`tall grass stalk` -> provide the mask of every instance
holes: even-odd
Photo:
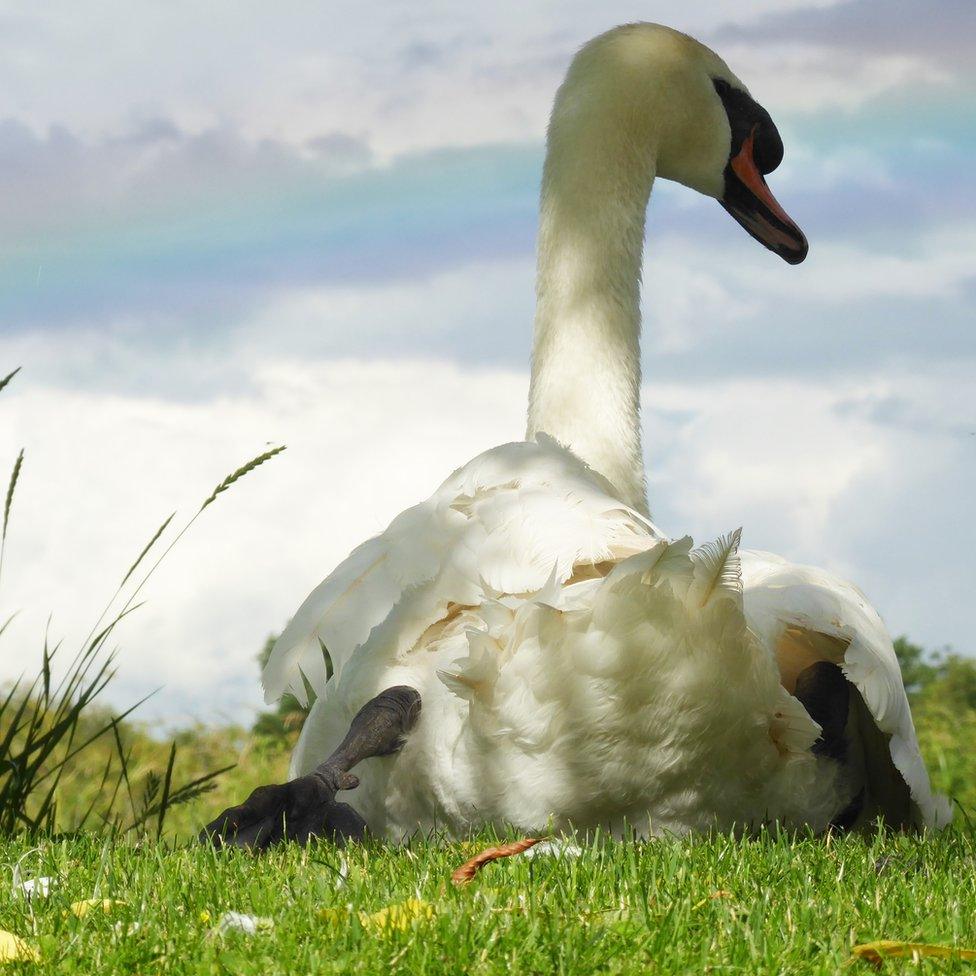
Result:
[[[2,577],[9,519],[15,490],[21,473],[24,457],[24,449],[21,449],[15,461],[9,481],[4,501],[2,527],[0,531],[0,582]]]
[[[116,716],[92,708],[116,675],[117,650],[106,646],[117,625],[141,605],[135,601],[163,560],[216,498],[240,479],[285,449],[281,446],[261,453],[221,481],[126,595],[127,586],[170,527],[176,513],[167,517],[142,549],[56,683],[52,677],[61,647],[44,640],[40,671],[29,681],[22,675],[0,696],[0,836],[54,831],[59,827],[58,806],[59,789],[67,767],[101,738],[110,734],[115,747],[105,762],[95,797],[71,826],[74,831],[88,827],[161,837],[169,809],[207,792],[230,766],[203,773],[180,785],[173,782],[177,746],[173,742],[163,774],[147,772],[140,797],[133,781],[130,759],[119,732],[120,724],[147,700],[143,699]],[[14,493],[23,467],[23,449],[16,459],[5,497],[0,543],[0,572]],[[115,813],[116,800],[123,788],[131,814],[127,819]],[[19,369],[0,379],[0,391],[10,383]],[[1,636],[9,624],[12,616],[0,625]],[[120,609],[112,610],[124,595]]]

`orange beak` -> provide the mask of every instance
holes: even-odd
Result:
[[[720,203],[746,230],[750,235],[791,264],[800,264],[808,253],[808,243],[802,231],[775,199],[754,159],[753,147],[756,128],[754,127],[736,155],[730,159],[726,172],[726,188]]]

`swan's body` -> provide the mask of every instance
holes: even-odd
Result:
[[[785,658],[806,642],[837,648],[890,745],[896,766],[912,788],[916,810],[904,812],[914,823],[945,823],[945,805],[930,795],[892,645],[878,617],[853,586],[762,553],[741,553],[741,582],[735,553],[720,547],[689,555],[689,540],[671,543],[641,515],[620,502],[608,483],[559,446],[546,440],[493,448],[458,471],[427,501],[401,514],[382,535],[363,544],[308,598],[278,643],[291,651],[272,660],[265,677],[270,697],[288,688],[304,695],[300,666],[318,692],[293,758],[292,775],[306,773],[335,748],[360,705],[391,684],[415,686],[424,700],[422,717],[399,756],[363,763],[354,803],[374,832],[397,838],[435,825],[460,834],[478,823],[515,824],[527,830],[603,824],[620,830],[626,822],[644,833],[753,825],[768,819],[822,829],[855,793],[834,762],[809,752],[820,730],[782,686],[777,647]],[[326,685],[319,640],[329,647],[337,676]]]
[[[485,822],[527,829],[630,825],[644,833],[753,826],[769,820],[821,830],[853,800],[863,797],[862,820],[881,812],[893,825],[940,825],[949,819],[944,799],[931,796],[892,645],[879,618],[856,589],[828,575],[759,553],[737,552],[738,534],[693,552],[690,540],[671,541],[647,520],[639,418],[639,288],[644,212],[655,173],[718,197],[736,138],[734,113],[724,122],[721,86],[749,98],[719,57],[681,34],[650,25],[634,25],[599,37],[579,54],[554,106],[543,186],[536,327],[528,440],[488,450],[454,473],[429,500],[399,515],[383,534],[361,545],[310,595],[279,640],[263,676],[269,701],[289,690],[304,700],[306,677],[318,694],[293,757],[292,775],[304,774],[330,755],[361,705],[393,684],[415,687],[424,702],[421,717],[398,755],[364,762],[353,802],[374,833],[396,838],[434,826],[462,833]],[[802,668],[824,659],[840,665],[859,694],[851,697],[849,762],[840,763],[811,750],[821,730],[791,691]],[[778,204],[752,215],[722,198],[750,232],[791,260],[802,259],[806,244],[788,218],[769,224]],[[328,683],[321,646],[327,647],[337,673]]]

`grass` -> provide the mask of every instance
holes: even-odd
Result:
[[[293,737],[278,740],[254,735],[240,726],[211,727],[200,725],[182,729],[161,740],[140,723],[131,720],[117,724],[118,737],[101,735],[63,767],[58,788],[56,832],[75,832],[81,823],[86,830],[98,830],[101,824],[116,824],[114,832],[119,842],[129,842],[157,834],[154,817],[143,818],[147,799],[151,808],[158,801],[151,795],[153,782],[162,788],[172,749],[177,747],[170,782],[177,784],[193,783],[219,768],[227,771],[205,784],[206,790],[188,801],[167,806],[163,837],[173,844],[195,837],[201,825],[228,806],[237,803],[259,785],[285,780]],[[102,781],[105,766],[119,767],[119,755],[125,755],[125,785],[116,791],[114,778],[108,788]],[[89,726],[100,727],[105,723],[99,711],[82,719],[82,732]],[[97,819],[91,816],[84,820],[87,811],[97,810]],[[23,842],[25,849],[32,843],[30,832]]]
[[[103,693],[114,678],[116,651],[110,645],[118,625],[141,605],[136,601],[158,567],[209,506],[241,479],[285,450],[283,445],[261,453],[225,477],[172,538],[163,539],[176,514],[167,517],[137,555],[75,654],[65,662],[65,651],[59,643],[52,646],[44,634],[39,669],[32,679],[25,674],[0,689],[0,837],[93,829],[114,835],[143,837],[154,828],[158,840],[163,834],[169,811],[213,789],[215,778],[230,767],[205,769],[189,780],[179,780],[176,743],[170,744],[160,771],[149,767],[141,778],[134,764],[134,748],[123,741],[124,721],[141,702],[117,715],[100,706]],[[14,461],[3,502],[0,523],[0,572],[2,576],[12,509],[26,454],[22,448]],[[0,379],[2,392],[19,373],[19,367]],[[0,619],[0,638],[16,615],[16,611]]]
[[[167,850],[156,844],[133,847],[84,838],[44,842],[34,850],[17,843],[0,843],[8,880],[17,861],[23,876],[47,875],[57,879],[48,899],[5,898],[0,905],[0,925],[38,949],[39,961],[24,965],[33,972],[218,974],[325,973],[674,973],[835,974],[845,970],[855,943],[893,938],[965,947],[976,945],[976,847],[970,834],[958,830],[935,838],[888,837],[738,841],[725,837],[633,843],[595,841],[577,859],[516,857],[488,865],[469,887],[452,886],[449,873],[470,855],[472,844],[416,842],[404,849],[356,847],[341,854],[328,845],[282,849],[262,858],[194,847]],[[412,919],[404,929],[378,927],[369,915],[410,898],[430,904],[434,917]],[[241,932],[213,935],[214,924],[226,910],[272,919],[273,927],[250,935]],[[70,903],[94,897],[125,902],[76,919]],[[966,962],[922,962],[924,970],[951,973],[968,969]],[[912,962],[888,961],[888,971],[917,970]],[[871,971],[867,963],[854,961],[855,970]]]
[[[63,838],[23,837],[0,841],[0,927],[15,934],[40,953],[38,962],[8,964],[35,972],[221,974],[401,972],[410,973],[690,973],[809,974],[872,971],[869,963],[851,958],[854,944],[889,939],[976,948],[976,833],[962,814],[952,832],[930,837],[763,838],[745,841],[722,837],[631,843],[596,840],[575,860],[517,857],[488,865],[469,887],[457,889],[449,881],[452,870],[495,838],[487,833],[468,843],[416,841],[403,850],[375,845],[339,852],[328,845],[282,849],[263,857],[202,849],[188,842],[202,823],[261,783],[283,780],[294,733],[280,739],[239,728],[200,727],[177,732],[177,777],[189,781],[203,771],[238,761],[208,793],[169,811],[163,843],[133,834],[103,838],[90,834]],[[976,712],[937,675],[914,703],[920,738],[935,785],[971,805],[976,785]],[[75,810],[88,809],[99,786],[94,776],[113,743],[102,738],[68,765],[62,778],[60,814],[68,824]],[[135,783],[164,767],[169,748],[130,719],[119,730]],[[415,918],[403,931],[370,925],[370,914],[418,898],[433,909],[433,919]],[[221,915],[230,910],[273,920],[272,928],[254,933],[212,934]],[[963,972],[973,964],[951,960],[885,961],[888,972]],[[12,889],[15,864],[20,878],[55,877],[51,897],[28,902]],[[111,898],[124,903],[77,918],[68,910],[73,901]]]

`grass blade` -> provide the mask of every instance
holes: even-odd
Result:
[[[123,587],[144,558],[172,521],[177,512],[173,512],[164,521],[140,553],[123,578],[119,586],[119,590]]]
[[[150,769],[140,804],[132,794],[134,770],[120,734],[120,725],[145,699],[119,715],[109,717],[92,706],[115,676],[115,653],[106,646],[118,623],[141,605],[135,599],[159,565],[198,517],[216,498],[244,476],[285,449],[279,446],[257,456],[226,477],[146,569],[146,560],[174,520],[175,512],[166,518],[126,572],[112,600],[65,668],[58,655],[60,645],[45,638],[38,674],[31,680],[18,680],[0,696],[0,837],[22,833],[53,832],[64,824],[65,785],[87,775],[84,771],[94,742],[110,732],[116,753],[102,763],[92,798],[68,816],[79,829],[95,817],[102,829],[113,833],[124,829],[128,816],[119,814],[115,806],[121,790],[133,812],[132,826],[142,835],[150,823],[160,839],[166,826],[168,811],[177,804],[185,803],[212,789],[214,779],[234,767],[224,766],[179,785],[175,782],[177,745],[172,743],[162,777]],[[6,493],[0,537],[0,561],[15,490],[22,470],[24,450],[20,450]],[[125,602],[117,612],[113,608],[117,598]],[[133,585],[137,570],[142,572],[137,584]],[[0,634],[9,625],[9,619],[0,626]],[[101,621],[114,614],[106,625]]]
[[[175,762],[177,747],[174,741],[171,748],[164,778],[158,813],[156,838],[158,842],[162,834],[163,826],[170,801],[170,792],[172,784],[172,779],[173,769]]]
[[[4,505],[2,529],[0,533],[0,577],[2,577],[3,564],[10,512],[16,486],[21,472],[24,456],[24,449],[21,449],[15,462],[9,482]]]
[[[24,449],[22,448],[19,453],[14,465],[8,485],[4,507],[2,531],[0,538],[5,539],[7,534],[10,512],[15,489],[21,472],[24,456]]]
[[[2,636],[12,622],[16,617],[20,611],[14,611],[0,626],[0,636]]]
[[[21,367],[17,367],[16,369],[0,380],[0,392],[6,387],[16,374],[20,372]]]

